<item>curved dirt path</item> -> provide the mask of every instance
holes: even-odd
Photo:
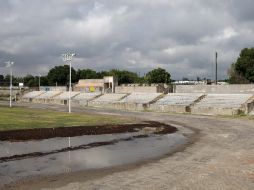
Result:
[[[159,160],[144,164],[140,166],[127,168],[110,172],[100,172],[95,175],[89,172],[77,174],[68,174],[58,178],[35,181],[28,184],[20,184],[14,189],[32,189],[55,190],[76,190],[101,189],[105,190],[134,189],[146,189],[159,190],[157,189],[188,190],[216,190],[220,189],[227,190],[254,190],[254,120],[222,118],[200,116],[186,115],[172,115],[156,113],[137,113],[113,111],[102,111],[93,109],[88,112],[101,112],[111,114],[115,113],[130,116],[134,116],[141,119],[158,121],[168,123],[182,124],[200,131],[200,133],[197,140],[187,148],[172,155],[167,156]],[[185,128],[179,126],[179,131],[186,132]],[[80,112],[80,109],[75,110]]]

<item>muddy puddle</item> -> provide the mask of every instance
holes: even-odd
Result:
[[[158,123],[146,123],[143,125],[128,125],[128,127],[124,127],[116,133],[110,134],[109,133],[103,134],[99,132],[95,135],[88,134],[77,136],[68,137],[67,134],[60,137],[56,135],[52,138],[36,140],[31,137],[31,139],[21,140],[16,137],[9,135],[9,140],[4,140],[0,141],[0,188],[7,184],[15,182],[19,180],[28,179],[32,177],[56,175],[60,174],[85,170],[108,168],[118,166],[140,162],[150,159],[157,158],[174,151],[179,146],[187,142],[187,139],[172,126]]]

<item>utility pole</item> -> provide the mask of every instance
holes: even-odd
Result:
[[[218,71],[217,62],[218,54],[219,53],[215,52],[215,85],[217,85],[218,81]]]
[[[39,74],[38,78],[39,76],[39,92],[40,90],[40,82],[41,74]]]

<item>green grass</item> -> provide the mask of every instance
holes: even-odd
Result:
[[[53,111],[48,110],[36,109],[16,107],[17,108],[1,107],[0,105],[0,131],[7,130],[23,129],[34,128],[46,128],[59,127],[82,126],[94,125],[113,124],[117,124],[124,123],[132,121],[122,117],[98,115],[82,113],[71,113],[71,114],[63,112]]]

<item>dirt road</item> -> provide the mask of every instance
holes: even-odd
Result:
[[[109,190],[130,189],[167,189],[178,190],[182,189],[199,190],[216,190],[220,189],[227,190],[254,190],[254,120],[225,118],[185,115],[173,115],[157,113],[151,113],[141,112],[137,113],[103,110],[103,111],[91,109],[90,112],[109,114],[118,114],[136,117],[145,120],[150,120],[162,122],[169,124],[172,123],[194,128],[199,134],[195,142],[183,150],[158,160],[138,166],[107,171],[102,171],[96,174],[90,173],[69,174],[51,179],[45,179],[38,181],[33,181],[28,184],[20,184],[14,189],[72,190],[103,189]],[[180,126],[179,130],[185,132],[185,128]],[[80,112],[80,108],[75,110]]]

